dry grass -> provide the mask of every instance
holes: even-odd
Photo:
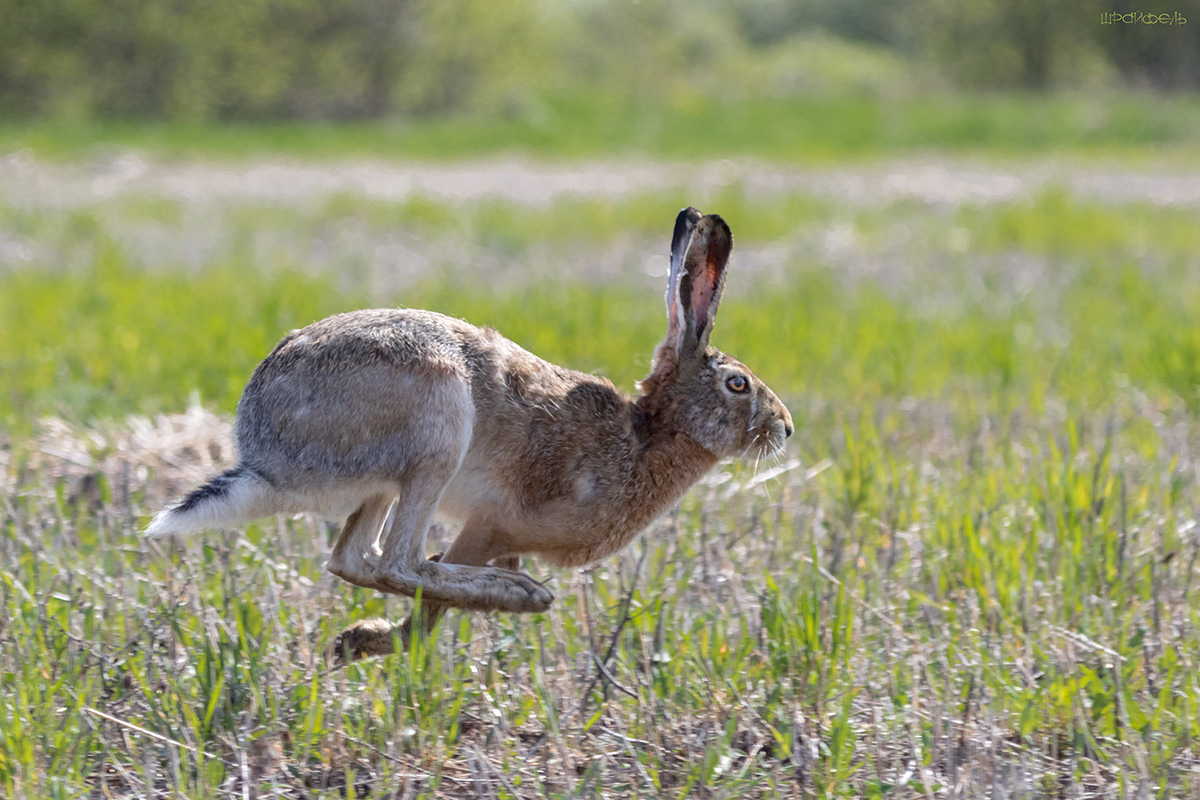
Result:
[[[945,407],[909,403],[862,420],[821,461],[719,470],[627,553],[589,570],[553,576],[558,599],[551,613],[529,617],[452,615],[424,650],[330,672],[317,654],[346,623],[366,615],[401,616],[407,603],[347,586],[320,572],[330,529],[309,519],[269,521],[243,535],[213,534],[160,547],[137,538],[139,520],[163,499],[229,459],[229,421],[199,410],[85,433],[51,420],[28,449],[5,449],[0,670],[9,698],[0,712],[0,778],[15,796],[340,796],[802,796],[821,795],[1125,797],[1158,787],[1173,797],[1196,793],[1196,603],[1189,597],[1198,546],[1189,506],[1196,494],[1195,423],[1169,409],[1140,409],[1159,422],[1164,448],[1147,458],[1097,430],[1072,433],[1069,422],[988,421],[964,436]],[[811,421],[800,450],[820,450],[814,423],[834,410],[817,406],[801,411]]]

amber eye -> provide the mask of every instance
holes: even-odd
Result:
[[[746,377],[740,374],[734,374],[725,379],[725,386],[731,391],[735,393],[743,393],[748,391],[749,383]]]

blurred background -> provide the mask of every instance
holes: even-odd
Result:
[[[568,0],[0,0],[0,797],[346,796],[613,797],[1098,797],[1199,796],[1200,592],[1192,592],[1200,556],[1200,12],[1197,0],[1128,5],[1112,0]],[[559,599],[547,615],[452,615],[426,650],[330,672],[319,653],[352,620],[406,615],[410,601],[337,583],[322,569],[335,528],[315,518],[280,518],[160,546],[139,537],[151,511],[232,462],[231,419],[250,371],[287,330],[353,307],[424,306],[493,327],[541,356],[633,389],[661,336],[670,225],[686,204],[725,216],[736,243],[713,343],[749,364],[791,408],[797,432],[776,463],[724,463],[628,551],[584,571],[525,566],[552,581]],[[436,527],[433,550],[454,532]]]
[[[35,3],[6,0],[0,7],[0,107],[7,118],[44,117],[71,120],[167,120],[177,122],[273,120],[407,120],[473,114],[537,121],[582,105],[611,104],[626,114],[642,105],[726,104],[758,98],[782,101],[813,95],[901,96],[934,91],[1021,90],[1188,90],[1200,87],[1199,6],[1190,0],[1150,10],[1091,0],[984,0],[980,2],[855,0],[833,3],[804,0],[639,0],[574,0],[568,3],[398,0],[261,0],[167,3],[142,1]],[[1104,14],[1125,11],[1160,14],[1182,24],[1104,23]]]

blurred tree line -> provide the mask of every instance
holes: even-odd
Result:
[[[0,114],[11,117],[142,118],[199,121],[218,119],[344,119],[519,112],[544,92],[599,92],[645,100],[696,93],[784,94],[805,92],[1015,88],[1037,90],[1127,85],[1174,89],[1200,89],[1200,0],[1163,0],[1162,7],[1129,8],[1111,0],[805,0],[679,0],[327,0],[0,0]],[[1103,12],[1176,13],[1186,24],[1103,23]]]

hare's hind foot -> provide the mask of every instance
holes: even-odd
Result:
[[[382,591],[415,597],[419,589],[423,602],[477,611],[504,611],[518,613],[540,612],[549,609],[555,595],[526,573],[494,567],[480,567],[427,561],[415,565],[415,569],[405,565],[375,574],[374,580]]]

